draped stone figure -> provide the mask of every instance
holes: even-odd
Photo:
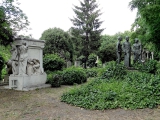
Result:
[[[117,63],[120,63],[121,62],[122,48],[121,42],[122,40],[122,36],[121,38],[119,35],[118,40],[116,47],[116,51],[117,59]]]
[[[28,47],[27,49],[26,43],[21,43],[23,44],[18,47],[19,59],[19,75],[26,75],[27,62],[28,52],[27,54]]]
[[[124,60],[124,64],[126,67],[130,67],[130,63],[131,59],[130,61],[131,57],[131,45],[129,41],[129,37],[127,36],[126,35],[126,40],[123,44]]]
[[[138,38],[135,38],[135,43],[134,43],[132,48],[133,56],[133,61],[134,63],[139,62],[141,62],[141,58],[142,48],[141,44],[139,42]]]
[[[12,70],[12,74],[14,75],[18,75],[19,70],[18,69],[18,59],[19,59],[18,55],[18,51],[17,47],[13,44],[11,44],[11,48],[12,47],[10,51],[11,51],[11,55],[12,55],[10,62]]]

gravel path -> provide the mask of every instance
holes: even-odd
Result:
[[[71,88],[73,88],[69,86],[63,86],[59,88],[49,88],[33,90],[34,91],[22,92],[13,90],[9,90],[3,89],[1,86],[0,93],[0,120],[160,120],[160,109],[149,109],[129,110],[118,109],[112,110],[99,111],[97,110],[85,110],[85,109],[69,105],[60,101],[60,97],[62,94],[64,92]]]

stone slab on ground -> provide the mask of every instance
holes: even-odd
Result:
[[[52,86],[49,84],[42,84],[40,85],[32,86],[23,88],[22,92],[23,91],[27,91],[39,89],[46,88],[50,88]],[[9,89],[9,88],[8,84],[7,86],[1,86],[0,90],[1,89]],[[16,90],[16,89],[15,88],[15,90]]]

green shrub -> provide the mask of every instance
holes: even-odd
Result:
[[[54,87],[60,87],[61,86],[62,76],[59,74],[54,74],[51,82],[51,86]]]
[[[95,69],[97,68],[87,68],[89,69],[85,69],[87,77],[87,78],[92,77],[97,77],[97,72],[99,72]]]
[[[97,55],[92,53],[93,54],[91,54],[88,56],[87,65],[88,66],[92,68],[93,67],[95,67],[95,63],[97,59]]]
[[[4,59],[0,53],[0,81],[2,78],[1,79],[2,73],[1,72],[3,68],[5,63]]]
[[[52,72],[48,71],[47,74],[47,83],[51,84],[52,87],[60,87],[61,86],[62,78],[63,71],[56,71]]]
[[[106,67],[106,71],[102,74],[102,78],[107,78],[108,79],[114,77],[112,78],[120,79],[124,77],[125,74],[126,76],[126,69],[124,65],[122,64],[116,64],[116,62],[115,62],[111,61],[113,62],[108,62]]]
[[[81,107],[88,109],[97,109],[102,110],[106,109],[123,108],[131,109],[148,108],[153,108],[160,104],[160,96],[159,98],[160,92],[159,94],[160,88],[160,76],[152,75],[154,74],[149,74],[142,72],[129,72],[124,78],[123,80],[118,80],[118,81],[112,78],[108,81],[107,80],[98,78],[94,79],[88,83],[83,85],[80,87],[76,87],[72,89],[68,92],[64,93],[61,98],[61,101],[66,102],[66,103]]]
[[[61,58],[56,54],[48,54],[44,56],[43,61],[43,66],[45,71],[48,71],[46,70],[51,71],[62,70],[63,66],[64,68],[65,63],[63,59]]]
[[[149,60],[144,63],[145,64],[136,63],[135,66],[136,69],[142,72],[153,73],[153,75],[156,71],[156,67],[157,61],[155,60]]]
[[[80,84],[86,82],[87,78],[86,74],[83,68],[77,67],[72,67],[68,68],[63,71],[63,76],[62,74],[63,78],[62,84],[71,85],[73,85],[75,83]]]
[[[159,75],[160,75],[160,62],[157,62],[156,67],[156,74]]]

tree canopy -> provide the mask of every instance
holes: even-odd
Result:
[[[76,6],[75,4],[73,10],[76,16],[77,17],[73,17],[73,19],[69,19],[72,21],[73,25],[72,30],[73,28],[73,35],[77,35],[78,38],[80,38],[82,45],[81,53],[85,56],[86,62],[90,53],[94,53],[94,51],[98,50],[98,49],[100,45],[100,36],[101,32],[105,29],[101,29],[100,27],[103,22],[104,21],[100,21],[99,16],[101,15],[100,11],[101,10],[97,8],[100,6],[96,3],[96,0],[82,0],[84,1],[80,1],[80,6]]]
[[[2,0],[2,3],[0,3],[0,43],[6,45],[13,40],[13,36],[17,35],[17,31],[18,32],[21,30],[27,30],[27,26],[29,25],[29,22],[27,17],[23,12],[18,6],[18,4],[21,4],[17,1],[16,3],[14,0]]]
[[[136,35],[141,39],[144,44],[147,43],[147,44],[150,43],[154,44],[155,47],[151,50],[155,49],[155,51],[159,51],[160,49],[160,25],[159,27],[160,19],[160,0],[132,0],[129,4],[131,10],[137,9],[137,18],[136,18],[134,23],[132,27],[133,30],[135,30],[134,36]]]
[[[42,35],[40,39],[43,40],[47,41],[46,42],[46,44],[44,50],[44,54],[51,54],[56,53],[65,59],[68,59],[72,61],[73,53],[73,48],[71,39],[69,34],[61,29],[60,28],[56,28],[56,27],[54,28],[50,28],[46,30],[42,33]]]

